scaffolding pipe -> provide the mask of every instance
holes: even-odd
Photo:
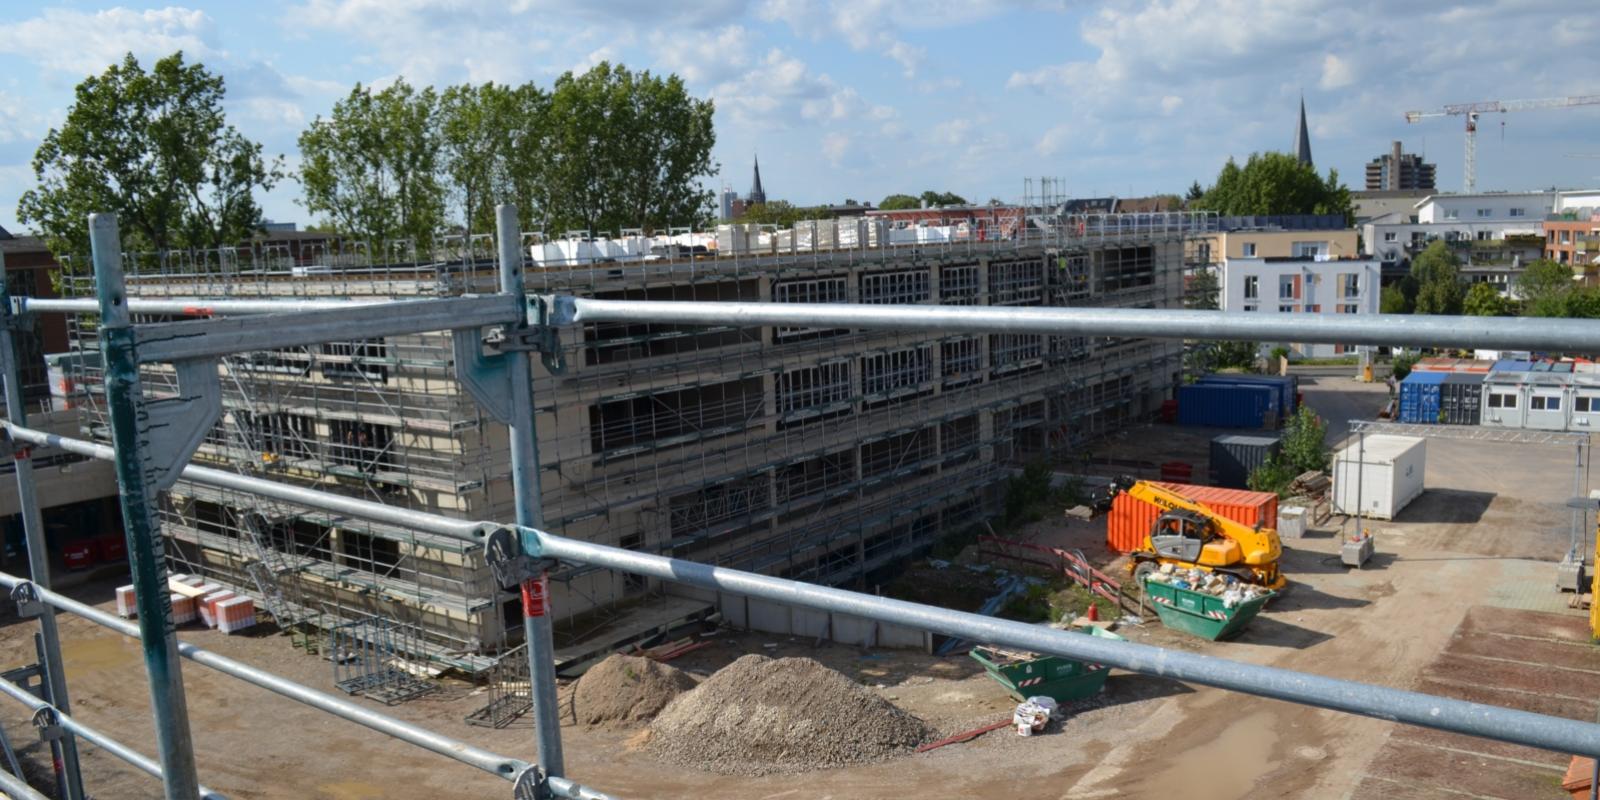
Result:
[[[49,558],[45,532],[35,484],[31,447],[14,445],[11,450],[18,494],[18,511],[22,524],[30,576],[41,586],[51,586]],[[70,701],[62,660],[59,633],[53,609],[45,607],[39,615],[42,662],[46,695],[64,712],[70,712]],[[13,327],[16,317],[0,308],[0,370],[3,374],[6,418],[20,424],[26,424],[26,410],[20,380]],[[80,761],[75,739],[70,734],[50,743],[57,770],[57,778],[65,800],[83,800],[85,794],[81,774]],[[7,289],[4,254],[0,252],[0,303],[9,296]]]
[[[132,313],[147,314],[178,315],[201,317],[235,315],[246,315],[347,309],[353,304],[391,303],[396,305],[416,301],[369,298],[355,298],[332,300],[246,300],[173,297],[169,298],[127,298],[126,303]],[[17,297],[12,300],[14,313],[99,313],[98,300],[86,298],[45,298]]]
[[[564,764],[554,658],[553,627],[548,608],[549,591],[546,564],[537,560],[531,565],[536,574],[526,576],[520,584],[524,633],[529,664],[531,711],[534,719],[540,766],[547,775],[562,775]],[[511,452],[511,479],[514,490],[516,522],[527,530],[543,528],[542,488],[532,381],[528,352],[513,350],[505,353],[511,401],[511,417],[508,428]],[[523,290],[523,270],[516,205],[502,204],[496,207],[500,289],[504,296],[521,298]],[[526,326],[526,318],[515,323],[518,329]]]
[[[118,225],[114,214],[90,214],[89,221],[94,269],[99,303],[106,403],[116,455],[115,464],[148,683],[166,800],[199,800],[199,786],[167,576],[165,546],[153,513],[157,497],[156,475],[147,462],[149,431],[138,362],[136,334],[126,303]]]
[[[1253,665],[1126,642],[1113,642],[1001,620],[583,542],[535,530],[523,530],[525,543],[531,539],[545,557],[587,564],[700,587],[859,616],[955,636],[1122,667],[1129,670],[1302,704],[1578,755],[1600,754],[1600,724],[1586,723],[1287,670]],[[304,490],[313,496],[307,504],[365,519],[388,520],[395,509],[377,503]],[[281,483],[189,467],[183,476],[206,484],[212,476],[228,476],[230,487],[274,496]],[[99,458],[111,458],[110,448],[80,448],[81,442],[12,426],[14,437],[73,445],[73,451]],[[81,608],[114,622],[108,625],[131,634],[132,626],[80,604],[57,607],[87,616]],[[432,518],[438,523],[459,521],[413,510],[415,518]],[[487,531],[499,527],[491,523],[472,523],[474,530]],[[0,573],[0,584],[13,585],[18,579]],[[48,599],[57,595],[40,591]]]
[[[162,776],[161,767],[157,762],[103,733],[75,719],[57,707],[36,697],[20,686],[0,678],[0,692],[17,700],[36,714],[44,710],[48,710],[50,720],[58,724],[64,729],[159,780]],[[201,785],[201,800],[227,800],[224,796]]]
[[[195,482],[319,509],[336,514],[346,515],[481,544],[489,532],[501,526],[486,523],[460,520],[319,491],[212,468],[188,465],[181,472],[181,477]],[[42,447],[50,447],[96,459],[115,461],[115,450],[109,446],[20,426],[8,421],[0,421],[13,439]]]
[[[35,790],[20,776],[13,776],[0,770],[0,796],[17,800],[52,800]]]
[[[1516,710],[1127,642],[1102,639],[1036,625],[1015,622],[584,542],[535,531],[543,555],[560,560],[594,565],[683,584],[937,632],[959,638],[1119,667],[1135,672],[1311,706],[1571,754],[1594,756],[1600,753],[1600,725]]]
[[[1600,352],[1600,324],[1587,320],[1547,318],[1499,318],[1420,315],[1368,315],[1260,314],[1179,309],[964,307],[955,306],[605,300],[559,295],[545,297],[552,325],[616,322],[664,325],[870,329],[951,333],[1009,333],[1046,335],[1353,344],[1387,346],[1434,346],[1518,350]]]

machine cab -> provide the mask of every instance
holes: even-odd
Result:
[[[1180,509],[1167,512],[1157,519],[1151,533],[1151,547],[1160,558],[1189,563],[1212,566],[1236,563],[1242,556],[1241,544],[1231,539],[1216,535],[1211,520],[1194,512]]]

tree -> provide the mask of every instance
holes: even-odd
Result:
[[[886,196],[877,207],[881,210],[898,210],[915,209],[920,207],[921,201],[916,197],[910,195],[897,193]]]
[[[372,248],[387,247],[386,242],[410,237],[420,248],[429,246],[444,217],[444,193],[439,166],[441,146],[438,99],[431,87],[416,91],[402,79],[378,92],[358,84],[346,98],[336,103],[329,119],[317,117],[299,137],[305,207],[313,214],[328,214],[334,228],[366,239]]]
[[[580,76],[569,72],[557,79],[549,99],[541,157],[545,163],[541,171],[545,230],[580,229],[599,232],[628,227],[663,230],[672,225],[704,224],[711,219],[714,197],[703,181],[717,172],[710,155],[715,141],[712,101],[691,98],[679,76],[656,77],[648,71],[633,73],[623,66],[602,62]]]
[[[1574,293],[1573,273],[1569,266],[1546,259],[1540,259],[1530,263],[1516,279],[1514,286],[1516,293],[1523,300],[1525,315],[1539,317],[1568,317],[1568,302]]]
[[[961,196],[950,192],[938,192],[931,190],[926,190],[920,196],[920,200],[930,207],[945,205],[963,206],[968,204],[967,200]]]
[[[1388,286],[1382,288],[1380,292],[1380,313],[1387,314],[1408,314],[1412,312],[1411,304],[1407,300],[1404,291],[1398,286]]]
[[[1349,189],[1339,182],[1337,170],[1330,170],[1325,179],[1320,177],[1313,168],[1284,153],[1253,153],[1242,169],[1230,158],[1219,173],[1217,181],[1192,205],[1228,216],[1251,215],[1336,214],[1351,218],[1353,210]]]
[[[1193,203],[1203,198],[1205,194],[1205,190],[1197,179],[1195,180],[1185,194],[1184,199],[1188,203]]]
[[[1510,304],[1502,294],[1490,284],[1481,282],[1472,285],[1465,297],[1463,304],[1463,313],[1476,316],[1512,316]]]
[[[186,64],[181,51],[157,61],[147,73],[131,53],[100,75],[87,78],[76,87],[75,99],[61,128],[49,130],[31,162],[38,185],[20,196],[18,219],[37,228],[56,255],[83,254],[90,250],[85,216],[96,211],[118,216],[124,248],[160,250],[189,247],[214,248],[237,243],[260,230],[262,215],[254,197],[257,190],[269,190],[282,176],[279,160],[264,162],[260,145],[243,137],[226,119],[222,105],[225,94],[223,79],[208,72],[202,64]]]
[[[1217,274],[1209,269],[1199,269],[1192,274],[1188,280],[1184,300],[1185,307],[1190,309],[1205,310],[1215,310],[1219,308],[1218,299],[1220,287]]]
[[[833,212],[821,207],[799,207],[785,201],[778,200],[749,206],[737,220],[742,223],[751,223],[772,224],[781,227],[791,227],[797,223],[808,220],[827,219],[834,217]]]
[[[1301,405],[1285,426],[1281,447],[1281,455],[1285,463],[1299,473],[1310,471],[1326,471],[1329,461],[1329,449],[1326,443],[1326,424],[1310,407]]]
[[[1444,242],[1436,240],[1422,253],[1413,259],[1409,274],[1416,280],[1417,286],[1414,309],[1416,314],[1461,314],[1465,291],[1459,277],[1459,259]]]
[[[469,234],[494,231],[494,207],[498,202],[513,198],[509,162],[522,108],[517,102],[517,91],[509,86],[486,83],[479,86],[463,85],[448,87],[439,96],[440,161],[447,179],[450,205],[463,230]]]

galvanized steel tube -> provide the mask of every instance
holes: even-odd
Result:
[[[162,777],[161,767],[157,762],[99,731],[75,719],[58,708],[34,696],[18,685],[0,678],[0,692],[10,696],[35,712],[45,708],[52,709],[55,718],[62,728],[144,772],[158,779]],[[201,785],[201,800],[227,800],[224,796]]]
[[[415,301],[360,298],[317,300],[284,299],[280,300],[251,300],[172,297],[164,298],[143,298],[131,297],[125,302],[132,313],[195,316],[249,315],[309,311],[346,309],[355,304],[389,303],[398,305]],[[46,298],[16,297],[13,301],[16,313],[99,313],[98,300],[84,298]]]
[[[1373,685],[1080,634],[652,555],[535,532],[546,556],[701,587],[907,626],[972,640],[1114,666],[1136,672],[1375,718],[1530,746],[1562,753],[1594,756],[1600,753],[1600,725]]]
[[[52,799],[33,789],[23,778],[0,771],[0,791],[17,800],[50,800]]]
[[[997,333],[1351,344],[1389,346],[1445,346],[1467,348],[1585,352],[1600,352],[1600,322],[1574,319],[1461,317],[1422,315],[1364,315],[1270,314],[1172,309],[1002,307],[605,300],[556,295],[548,297],[552,324],[568,325],[598,322],[624,322],[675,325],[752,327],[761,326],[873,329],[954,333]]]
[[[201,483],[360,518],[468,541],[481,543],[489,532],[499,526],[486,523],[461,520],[314,490],[217,469],[188,465],[181,471],[184,478]],[[101,460],[114,460],[114,448],[92,442],[19,426],[6,421],[0,421],[13,439],[40,446],[47,446]]]

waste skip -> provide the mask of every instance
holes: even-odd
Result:
[[[988,646],[977,646],[970,651],[971,657],[983,666],[991,678],[1003,686],[1012,697],[1021,701],[1033,696],[1048,696],[1061,703],[1095,695],[1104,685],[1111,667],[1057,656],[1045,656]],[[1123,637],[1092,625],[1088,630],[1070,629],[1076,633],[1123,642]]]
[[[1174,574],[1153,573],[1145,580],[1144,589],[1164,626],[1212,641],[1233,637],[1244,629],[1276,594],[1272,591],[1239,585],[1215,594],[1195,588],[1190,578],[1181,571]]]

